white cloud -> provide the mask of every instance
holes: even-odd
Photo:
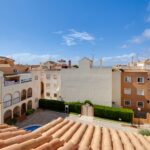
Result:
[[[76,45],[76,43],[74,39],[74,38],[67,36],[63,36],[63,39],[66,45],[69,46]]]
[[[132,43],[136,44],[140,44],[145,41],[148,40],[150,40],[150,28],[146,29],[145,29],[141,35],[133,37],[130,41]]]
[[[135,24],[134,20],[133,22],[132,20],[131,22],[125,25],[124,28],[126,30],[127,30]]]
[[[150,14],[145,20],[146,22],[150,22]]]
[[[68,46],[76,45],[78,41],[86,41],[91,42],[95,40],[95,38],[93,36],[86,32],[79,32],[73,29],[70,29],[68,34],[62,36],[64,43],[65,44]]]
[[[118,64],[126,64],[131,61],[131,58],[136,56],[136,54],[134,53],[128,53],[130,54],[119,55],[117,56],[103,57],[104,64],[111,66],[111,65]]]
[[[28,53],[17,53],[12,55],[6,56],[9,57],[15,60],[15,63],[26,64],[38,64],[44,62],[48,60],[55,60],[59,58],[59,56],[57,55],[48,55],[50,54],[40,55]]]
[[[142,35],[144,38],[149,39],[150,39],[150,29],[145,29]]]
[[[131,43],[138,44],[142,43],[143,41],[143,37],[141,36],[136,36],[132,38]]]
[[[124,44],[120,47],[124,49],[128,47],[128,45],[126,44]]]
[[[63,34],[65,32],[61,30],[53,32],[55,34]]]

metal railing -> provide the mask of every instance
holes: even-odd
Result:
[[[4,86],[8,86],[16,84],[19,84],[21,82],[17,81],[18,82],[14,81],[4,81]]]
[[[12,104],[16,104],[20,102],[20,97],[16,97],[18,98],[15,98],[12,100]]]
[[[12,105],[12,101],[10,100],[3,102],[3,108],[6,108]]]
[[[6,108],[11,106],[20,102],[20,97],[18,97],[11,100],[5,101],[3,103],[3,108]]]

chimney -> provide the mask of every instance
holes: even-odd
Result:
[[[71,60],[69,60],[68,63],[68,68],[71,68]]]

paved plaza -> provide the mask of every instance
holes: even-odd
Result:
[[[33,114],[29,116],[23,121],[17,123],[16,126],[20,127],[24,127],[28,126],[32,124],[37,124],[42,125],[46,124],[51,121],[59,117],[60,117],[64,118],[68,116],[67,114],[54,111],[47,110],[37,109]]]
[[[95,118],[83,116],[71,114],[70,115],[63,113],[54,111],[38,109],[31,115],[27,117],[24,121],[20,122],[19,122],[15,125],[22,128],[28,126],[32,124],[36,124],[43,125],[59,117],[66,118],[70,120],[72,120],[88,124],[92,124],[97,126],[97,125],[102,127],[113,128],[115,129],[124,131],[129,132],[138,132],[138,129],[136,128],[130,127],[130,125],[131,124],[122,122],[110,120],[99,118]]]

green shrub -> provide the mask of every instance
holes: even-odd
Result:
[[[69,105],[69,112],[72,112],[80,114],[81,112],[82,103],[78,102],[65,102],[66,105]]]
[[[147,136],[150,136],[150,130],[146,129],[143,129],[139,131],[139,134]]]
[[[5,122],[10,125],[15,125],[17,121],[17,118],[12,118],[14,119],[10,119]]]
[[[40,100],[39,101],[39,107],[43,109],[48,109],[63,112],[65,111],[65,105],[69,105],[69,112],[72,112],[80,114],[81,112],[81,108],[83,104],[87,103],[93,106],[94,108],[94,116],[98,117],[111,119],[114,120],[121,120],[127,122],[132,122],[133,112],[131,109],[117,108],[110,107],[106,106],[94,105],[90,102],[92,101],[87,100],[83,103],[79,102],[66,102],[55,100],[50,100],[42,99]]]
[[[53,100],[40,99],[39,102],[39,108],[46,109],[48,109],[57,111],[64,112],[65,110],[65,103],[63,101]]]
[[[33,112],[34,114],[35,109],[28,109],[26,113],[27,116],[32,114]]]
[[[94,116],[100,117],[102,118],[106,118],[114,120],[121,120],[127,122],[132,122],[133,112],[131,109],[117,108],[110,107],[97,105],[94,105]]]
[[[90,100],[86,100],[85,99],[84,104],[88,104],[92,106],[93,106],[93,104]]]

